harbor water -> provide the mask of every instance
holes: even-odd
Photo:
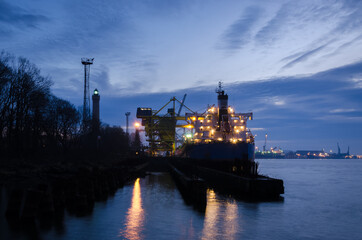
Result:
[[[114,196],[110,197],[105,201],[96,203],[92,214],[85,217],[77,217],[66,214],[62,225],[46,231],[40,230],[36,236],[31,236],[10,230],[4,216],[4,204],[2,204],[0,223],[0,239],[80,239],[130,239],[134,240],[145,239],[330,239],[362,239],[362,161],[358,159],[330,159],[326,160],[308,159],[259,159],[259,172],[268,176],[283,179],[285,190],[284,199],[276,202],[248,202],[236,199],[232,196],[223,195],[211,189],[207,193],[207,207],[202,211],[186,204],[171,177],[168,173],[151,173],[142,178],[135,179],[125,186],[119,189]]]

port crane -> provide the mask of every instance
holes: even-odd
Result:
[[[189,126],[188,122],[182,123],[178,121],[186,121],[186,117],[180,113],[183,107],[192,113],[195,113],[185,105],[186,93],[181,101],[174,97],[173,97],[165,104],[158,110],[154,110],[148,107],[141,107],[137,108],[137,118],[141,119],[141,124],[144,128],[145,133],[146,137],[146,141],[150,144],[148,150],[151,156],[164,155],[175,155],[176,145],[178,141],[178,137],[176,133],[178,128],[188,128]],[[179,108],[176,113],[176,104],[179,104]],[[167,113],[162,113],[163,109],[167,109]]]
[[[266,150],[267,138],[267,136],[268,136],[266,132],[265,137],[265,141],[263,147],[263,152],[267,151]]]

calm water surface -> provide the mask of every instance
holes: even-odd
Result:
[[[191,206],[186,205],[170,176],[166,173],[153,173],[143,178],[138,179],[116,192],[115,196],[110,198],[105,203],[96,203],[93,214],[88,217],[78,218],[66,215],[63,229],[54,229],[39,234],[42,239],[192,239],[362,239],[362,160],[308,160],[266,159],[260,161],[260,172],[269,176],[283,179],[285,188],[284,201],[278,202],[248,203],[208,190],[207,206],[204,213],[197,211]],[[9,231],[5,229],[0,236],[4,238],[24,238]],[[2,221],[3,229],[6,222]]]

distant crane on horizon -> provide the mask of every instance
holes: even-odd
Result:
[[[263,152],[267,151],[266,150],[267,138],[267,132],[265,135],[265,142],[263,148]]]

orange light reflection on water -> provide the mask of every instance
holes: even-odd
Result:
[[[202,239],[236,239],[236,234],[239,230],[238,215],[238,208],[236,202],[229,202],[218,200],[215,193],[212,189],[208,189],[207,194],[207,206],[205,212],[204,224],[202,232]]]
[[[130,208],[128,209],[125,226],[125,229],[122,234],[126,239],[135,240],[143,239],[142,231],[144,226],[144,210],[142,207],[141,188],[140,184],[140,180],[141,179],[137,178],[134,184],[134,185],[131,204]]]

